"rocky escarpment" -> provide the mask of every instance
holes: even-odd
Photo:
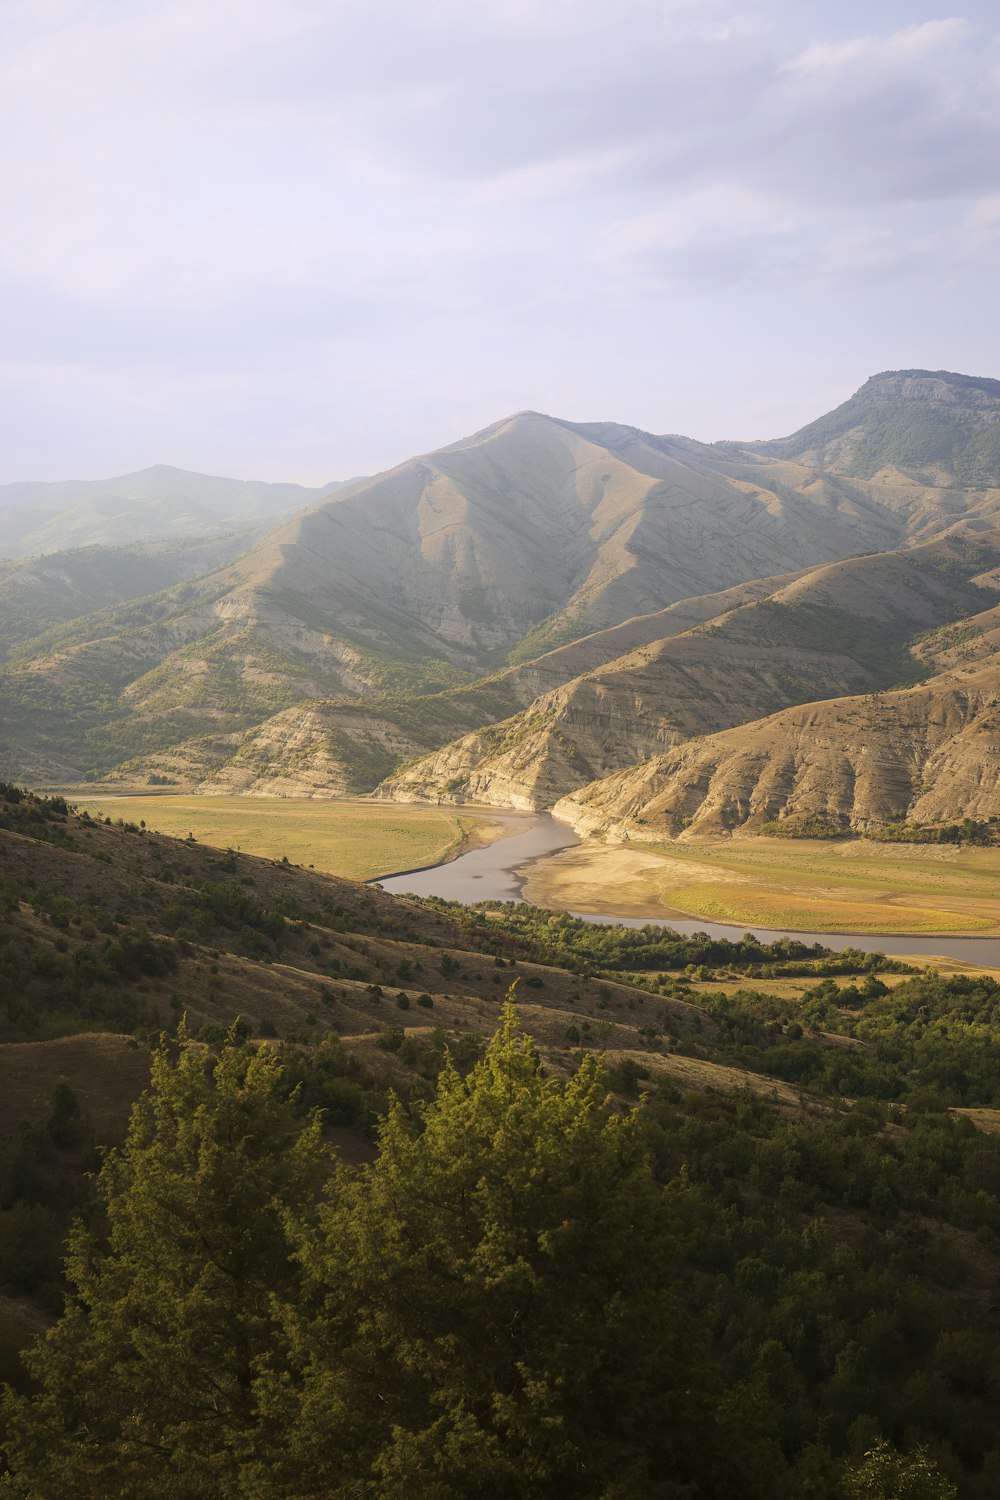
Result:
[[[894,468],[922,478],[934,485],[995,487],[1000,475],[1000,381],[942,371],[907,370],[883,372],[870,378],[846,403],[787,438],[749,445],[759,453],[786,458],[838,474],[870,477]]]
[[[995,590],[972,579],[1000,559],[997,539],[959,535],[939,546],[851,560],[807,572],[762,599],[722,613],[719,618],[670,638],[639,647],[539,698],[521,714],[466,736],[394,774],[379,793],[400,800],[468,801],[525,808],[544,808],[586,782],[633,765],[691,739],[759,719],[791,704],[885,687],[927,670],[906,648],[913,637],[996,599]]]
[[[944,675],[929,684],[896,692],[841,699],[787,710],[755,724],[708,737],[594,783],[558,801],[553,812],[581,832],[638,840],[755,832],[773,821],[868,832],[900,819],[922,823],[1000,817],[1000,663]]]

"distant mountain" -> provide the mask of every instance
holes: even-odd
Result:
[[[217,537],[150,541],[115,547],[91,546],[26,558],[0,560],[0,663],[27,639],[37,638],[51,628],[61,626],[105,608],[158,593],[182,581],[204,576],[208,571],[229,562],[250,546],[256,533],[246,530]]]
[[[113,773],[119,785],[166,773],[181,785],[322,793],[369,790],[384,778],[398,795],[414,795],[427,767],[398,769],[402,761],[441,751],[427,791],[545,803],[597,776],[672,745],[822,694],[846,694],[907,679],[911,635],[975,608],[969,569],[907,607],[881,635],[871,599],[895,599],[903,573],[927,579],[908,549],[945,542],[990,549],[1000,517],[1000,486],[989,456],[1000,383],[926,372],[875,376],[849,403],[792,438],[761,444],[704,444],[609,423],[574,423],[527,411],[298,510],[201,576],[183,575],[146,599],[109,592],[107,608],[73,617],[48,610],[34,639],[26,619],[1,678],[0,773],[52,782]],[[865,554],[868,584],[817,617],[775,592],[796,575]],[[931,460],[925,439],[905,447],[915,414],[947,425],[951,443]],[[232,481],[205,480],[184,492],[188,506],[234,505]],[[171,471],[154,470],[148,480],[166,494]],[[902,550],[903,559],[877,568],[870,557]]]
[[[60,551],[72,546],[113,545],[164,538],[205,536],[273,521],[342,487],[338,482],[315,488],[292,484],[222,478],[159,465],[135,473],[104,480],[21,482],[0,486],[0,556],[28,556]]]
[[[1000,381],[941,371],[887,371],[872,377],[846,403],[787,438],[745,446],[762,454],[786,458],[829,472],[869,478],[885,470],[896,470],[936,486],[995,487],[1000,483]]]

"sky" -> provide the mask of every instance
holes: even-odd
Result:
[[[707,439],[780,436],[832,408],[879,369],[921,367],[1000,377],[1000,13],[991,0],[940,0],[765,0],[753,6],[719,0],[259,0],[0,0],[0,481],[111,476],[159,462],[226,475],[319,483],[383,469],[526,407],[577,420],[610,420]]]

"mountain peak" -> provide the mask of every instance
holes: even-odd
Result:
[[[887,370],[874,375],[842,405],[786,438],[750,445],[756,451],[853,477],[870,478],[883,470],[898,470],[909,477],[936,486],[960,485],[988,489],[1000,484],[1000,381],[947,371]]]
[[[856,393],[854,399],[873,393],[882,393],[931,398],[944,388],[950,388],[957,393],[981,392],[996,399],[1000,399],[1000,380],[987,377],[973,376],[946,370],[908,369],[883,371],[872,375]]]

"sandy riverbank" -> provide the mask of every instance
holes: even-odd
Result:
[[[991,937],[1000,935],[1000,850],[906,846],[842,845],[801,841],[753,840],[650,850],[637,845],[585,842],[534,864],[527,874],[524,898],[544,906],[590,914],[666,920],[682,918],[795,931]]]

